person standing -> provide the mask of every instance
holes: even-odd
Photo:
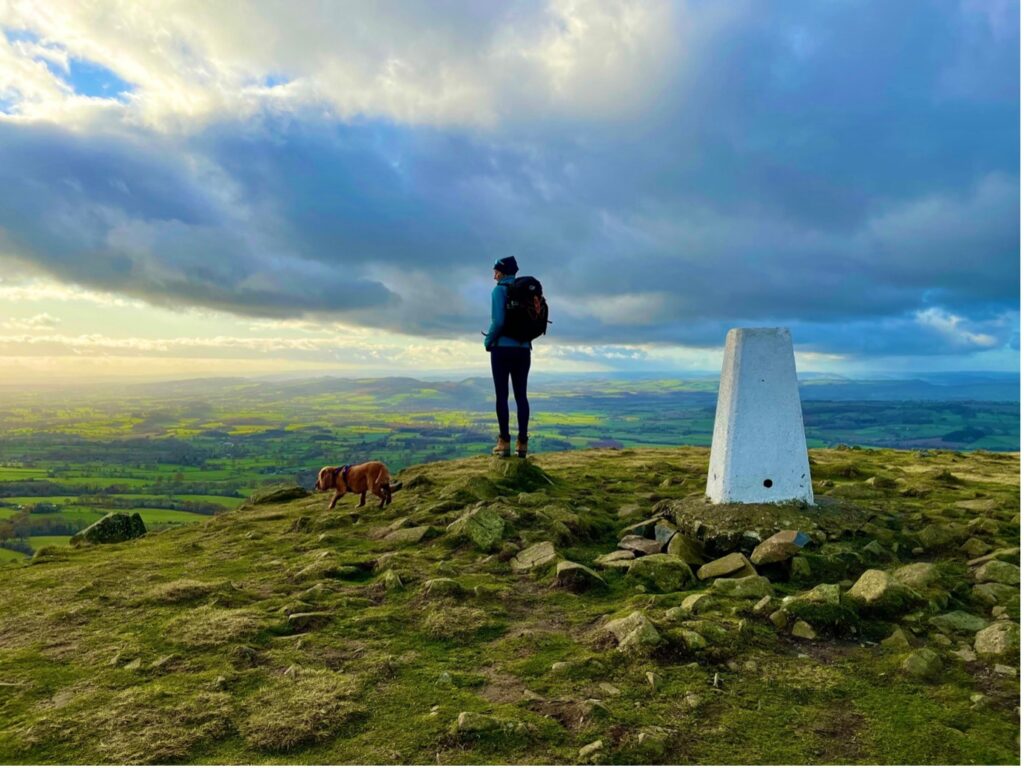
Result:
[[[516,451],[518,457],[525,458],[527,454],[530,409],[527,397],[527,383],[531,362],[531,341],[521,341],[504,334],[509,290],[513,284],[519,268],[514,255],[496,260],[493,266],[495,285],[491,298],[491,322],[484,339],[485,349],[490,353],[492,374],[494,383],[499,434],[493,454],[504,457],[510,456],[511,446],[508,399],[510,378],[516,404],[518,427]]]

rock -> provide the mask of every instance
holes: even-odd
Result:
[[[552,663],[551,667],[551,671],[556,674],[561,674],[567,672],[571,667],[571,663],[562,661]]]
[[[424,582],[423,595],[434,598],[441,597],[458,597],[464,595],[466,590],[455,579],[446,577],[441,577],[428,580]]]
[[[309,491],[297,485],[284,485],[258,489],[248,498],[246,503],[252,505],[278,504],[306,497],[310,495]]]
[[[471,540],[475,546],[486,552],[494,551],[501,543],[505,530],[505,522],[498,512],[490,507],[479,507],[468,512],[447,526],[447,532],[457,539]]]
[[[294,613],[289,616],[287,622],[290,629],[297,632],[304,632],[314,630],[324,626],[330,622],[333,618],[333,614],[328,612],[303,612],[301,613]]]
[[[841,592],[838,584],[819,584],[813,588],[798,595],[784,598],[783,604],[788,606],[799,604],[814,604],[834,606],[840,605],[841,599]]]
[[[974,585],[971,589],[972,598],[977,602],[990,607],[1000,605],[1016,604],[1019,599],[1019,590],[1011,586],[993,582]]]
[[[941,576],[936,566],[931,563],[914,563],[900,568],[892,572],[892,577],[898,582],[916,591],[920,592],[936,584],[940,581]]]
[[[970,558],[975,558],[985,554],[992,548],[980,539],[971,537],[958,549]]]
[[[763,598],[772,595],[772,584],[767,578],[760,576],[746,576],[741,578],[717,578],[711,585],[711,592],[729,597],[746,599]]]
[[[1002,548],[989,553],[981,557],[968,561],[967,565],[972,568],[997,559],[1012,563],[1019,563],[1020,551],[1020,547],[1011,547],[1007,548]]]
[[[751,562],[755,565],[761,565],[780,562],[790,559],[812,540],[806,533],[795,530],[780,531],[759,544],[754,549],[750,558]]]
[[[703,553],[703,547],[697,539],[682,533],[677,533],[670,539],[666,548],[666,553],[678,557],[692,567],[698,567],[703,564],[704,560]]]
[[[952,652],[952,655],[957,658],[966,663],[971,663],[977,661],[977,655],[970,647],[965,645]]]
[[[934,651],[928,648],[923,648],[909,654],[902,663],[901,668],[905,674],[911,677],[924,680],[934,679],[942,672],[942,658]]]
[[[426,539],[437,535],[438,531],[431,525],[406,528],[401,528],[390,533],[384,537],[384,540],[392,544],[399,545],[404,545],[417,544]]]
[[[877,561],[879,560],[888,559],[891,555],[877,540],[873,539],[861,549],[861,553],[871,560]]]
[[[692,651],[699,651],[705,649],[708,644],[704,636],[695,631],[687,629],[683,629],[681,633],[681,638],[687,650]]]
[[[470,712],[460,712],[453,728],[454,733],[459,736],[469,738],[500,734],[511,735],[520,735],[526,733],[527,729],[523,722],[512,720],[503,720],[487,715]]]
[[[922,547],[927,551],[937,551],[952,546],[962,535],[957,527],[948,523],[932,523],[919,531],[917,537]]]
[[[755,615],[762,616],[766,616],[773,612],[776,602],[770,594],[763,597],[753,606],[752,611]]]
[[[865,612],[877,615],[893,615],[904,612],[914,604],[921,601],[920,597],[908,587],[898,581],[885,571],[874,569],[870,569],[864,572],[848,592],[848,597]]]
[[[557,563],[554,585],[578,593],[597,587],[605,587],[606,583],[603,578],[594,571],[584,565],[566,560]]]
[[[625,569],[629,567],[631,563],[636,557],[633,551],[625,550],[617,550],[599,557],[593,562],[600,567]]]
[[[524,572],[548,566],[554,563],[558,557],[552,542],[545,541],[533,545],[519,552],[510,562],[513,571]]]
[[[664,519],[658,521],[654,527],[654,539],[664,547],[677,532],[677,528],[674,523]]]
[[[643,612],[637,611],[626,617],[608,622],[604,627],[604,630],[614,636],[618,644],[619,650],[626,653],[650,649],[660,644],[663,640],[653,624]]]
[[[636,523],[631,524],[621,529],[620,534],[622,537],[635,536],[639,538],[654,539],[655,528],[658,523],[667,522],[661,515],[649,518]]]
[[[122,513],[110,513],[78,533],[71,537],[70,543],[75,546],[79,546],[83,544],[103,544],[123,542],[143,536],[147,531],[140,514],[136,512],[130,515]]]
[[[700,580],[707,580],[722,577],[731,577],[735,578],[752,575],[757,575],[757,572],[746,557],[740,553],[734,552],[704,565],[699,569],[697,575]]]
[[[988,621],[982,618],[963,611],[953,611],[931,618],[930,623],[941,631],[954,633],[959,632],[965,632],[976,633],[988,625]]]
[[[881,646],[890,650],[905,650],[910,648],[910,644],[904,632],[901,628],[897,627],[890,635],[881,641]]]
[[[597,758],[604,747],[603,740],[597,740],[586,745],[578,750],[578,759],[582,762],[588,762],[593,758]]]
[[[810,562],[804,557],[797,556],[792,558],[790,565],[790,579],[797,581],[810,580],[812,573]]]
[[[769,619],[778,630],[784,629],[788,623],[790,616],[789,612],[782,608],[780,608],[769,615]]]
[[[793,636],[801,639],[812,640],[816,639],[817,635],[812,626],[803,620],[797,620],[794,624],[791,633]]]
[[[991,582],[1005,585],[1016,586],[1020,584],[1020,568],[1015,565],[998,560],[991,560],[977,569],[974,574],[974,580],[978,583]]]
[[[1016,677],[1018,669],[1015,667],[998,663],[994,665],[993,670],[996,674],[1009,677]]]
[[[999,621],[979,631],[975,636],[974,649],[978,655],[984,658],[997,658],[1017,655],[1020,647],[1020,628],[1016,623],[1005,621]]]
[[[634,535],[627,535],[618,542],[618,548],[636,552],[640,556],[657,554],[661,552],[662,545],[654,539],[650,539]]]
[[[660,684],[660,678],[655,673],[651,671],[646,671],[646,679],[653,692],[657,690]]]
[[[627,571],[628,576],[639,581],[648,587],[660,592],[672,592],[681,590],[688,584],[693,581],[693,573],[689,566],[682,560],[676,556],[665,554],[654,554],[634,560]]]
[[[711,600],[710,596],[703,592],[690,595],[684,598],[680,606],[682,610],[689,614],[694,614],[698,613],[703,609],[709,607]]]

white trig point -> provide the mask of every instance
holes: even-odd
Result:
[[[798,500],[813,504],[813,495],[791,335],[786,328],[733,328],[727,334],[720,381],[706,492],[712,503],[759,503]]]

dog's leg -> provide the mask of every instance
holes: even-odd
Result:
[[[358,505],[356,506],[361,507],[365,506],[366,500],[366,491],[363,491],[360,495],[360,500]]]
[[[341,492],[336,490],[333,496],[329,505],[328,510],[332,510],[335,508],[338,501],[343,495]]]

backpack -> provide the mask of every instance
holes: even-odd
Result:
[[[508,286],[505,309],[506,313],[504,325],[500,334],[522,342],[529,342],[545,334],[549,323],[548,316],[548,306],[544,297],[541,283],[533,276],[516,277],[514,282]]]

